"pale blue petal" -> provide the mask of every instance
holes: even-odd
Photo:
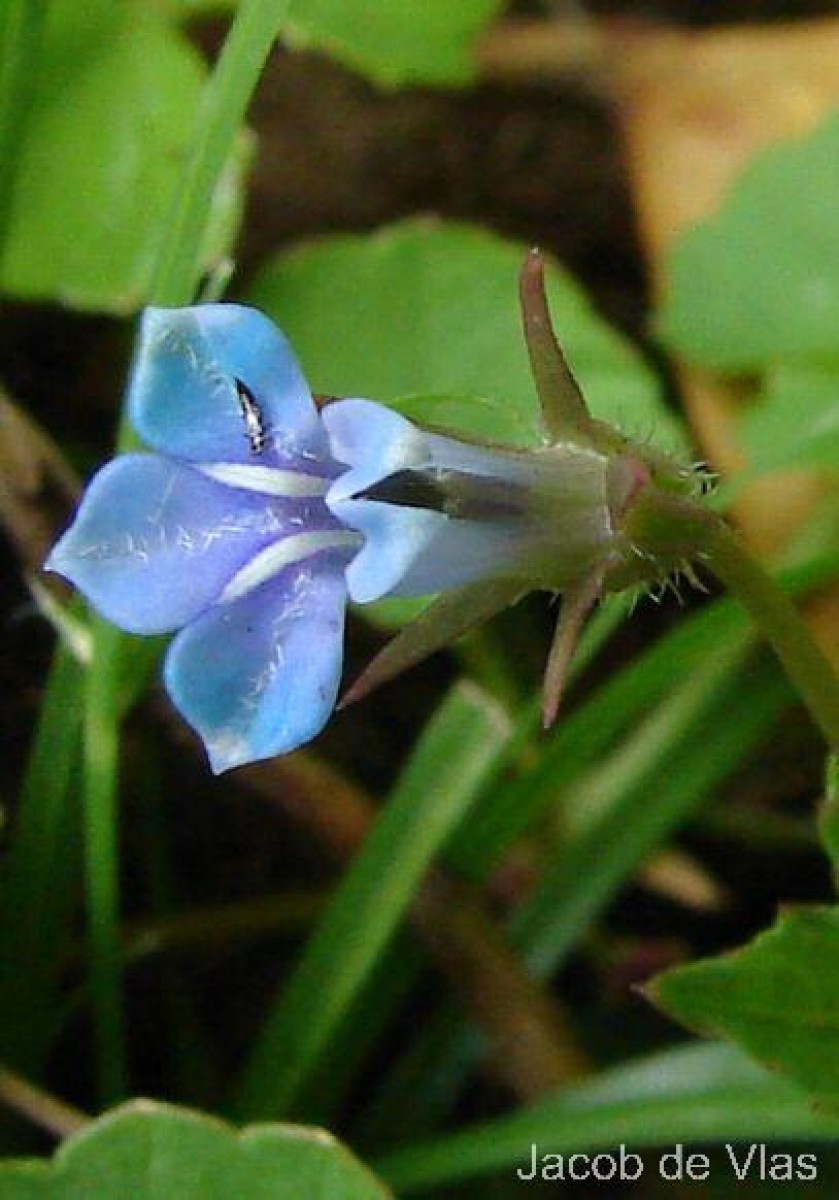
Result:
[[[101,469],[90,483],[72,526],[56,544],[45,565],[73,582],[109,621],[130,632],[144,634],[165,632],[183,626],[213,602],[233,575],[268,543],[298,528],[294,504],[216,484],[191,467],[154,455],[123,455]]]
[[[365,535],[365,544],[347,569],[349,595],[358,603],[371,602],[385,595],[422,595],[465,584],[508,567],[517,554],[521,526],[454,520],[433,509],[354,497],[402,471],[429,471],[432,482],[436,471],[459,471],[498,477],[500,471],[497,452],[421,431],[403,416],[373,402],[354,398],[330,404],[322,413],[333,456],[351,467],[334,481],[327,495],[327,506],[340,521]]]
[[[368,603],[395,591],[417,560],[425,561],[437,535],[448,521],[444,515],[434,511],[363,500],[338,500],[329,504],[332,512],[341,522],[365,535],[364,544],[347,568],[346,577],[350,597],[358,603]],[[424,594],[424,590],[406,594]]]
[[[395,596],[415,596],[432,594],[485,579],[511,578],[523,571],[522,559],[533,549],[519,525],[445,519],[423,552],[417,554],[399,579],[392,584],[389,593]],[[371,553],[370,567],[374,561]]]
[[[530,546],[523,538],[520,524],[485,523],[451,519],[438,511],[371,500],[330,500],[330,509],[343,523],[365,535],[365,543],[347,569],[347,583],[350,596],[356,603],[369,603],[386,595],[413,596],[432,594],[480,579],[513,574],[523,551]]]
[[[346,399],[331,404],[322,410],[321,416],[328,435],[332,455],[338,462],[348,465],[351,469],[341,474],[332,486],[329,500],[344,500],[401,470],[417,469],[430,463],[431,459],[426,434],[399,414],[377,403],[362,399]]]
[[[291,751],[315,736],[325,724],[334,706],[340,681],[346,587],[343,576],[346,557],[331,552],[295,565],[241,599],[214,607],[177,635],[168,651],[165,668],[165,684],[177,708],[203,738],[214,773]]]
[[[533,452],[475,444],[420,429],[400,415],[370,401],[346,399],[327,407],[323,415],[333,456],[350,467],[329,488],[325,503],[341,522],[365,535],[365,544],[347,570],[350,597],[365,603],[386,595],[405,596],[430,594],[482,580],[513,578],[560,587],[579,578],[611,538],[606,459],[587,448],[564,446]]]
[[[172,456],[196,462],[265,462],[270,465],[299,462],[315,474],[327,456],[327,443],[308,387],[289,343],[271,321],[258,311],[233,304],[212,304],[178,309],[150,308],[144,314],[128,392],[129,417],[140,435],[151,447]],[[249,438],[236,381],[245,384],[258,406],[266,436],[264,450],[257,455]]]

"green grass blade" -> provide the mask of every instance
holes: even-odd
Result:
[[[0,911],[0,1058],[27,1074],[39,1072],[58,1021],[60,956],[79,899],[78,818],[72,803],[72,785],[78,765],[80,713],[76,700],[82,671],[66,649],[59,648],[44,697],[15,819],[14,829],[3,864]]]
[[[84,862],[91,1001],[93,1010],[99,1099],[103,1106],[114,1103],[126,1094],[125,1032],[121,988],[122,954],[120,944],[119,889],[119,826],[117,804],[119,733],[117,709],[118,663],[122,640],[120,633],[97,617],[92,622],[93,658],[85,680],[83,772],[85,851]]]
[[[743,613],[735,603],[724,598],[680,624],[636,661],[620,671],[566,719],[541,756],[515,780],[499,785],[491,807],[488,798],[480,803],[481,823],[469,821],[470,872],[488,871],[511,841],[574,787],[576,794],[590,765],[605,755],[621,733],[652,709],[651,723],[641,727],[639,749],[629,739],[621,761],[651,768],[646,780],[642,770],[625,805],[620,805],[620,779],[613,774],[611,784],[616,816],[612,822],[601,808],[604,827],[590,829],[588,837],[571,844],[517,921],[519,944],[541,974],[556,969],[644,858],[701,803],[702,796],[716,784],[749,752],[789,694],[776,671],[764,677],[766,685],[740,680],[737,718],[731,716],[732,695],[715,708],[714,696],[726,693],[726,655],[735,669],[749,637]],[[380,1142],[395,1130],[430,1129],[448,1108],[480,1051],[480,1041],[451,1005],[446,1004],[406,1052],[358,1126],[362,1139]],[[816,554],[780,575],[791,595],[802,594],[836,576],[836,551]],[[660,719],[677,739],[660,741],[658,775],[648,757],[661,733]],[[701,718],[703,695],[693,695],[690,669],[705,671],[705,717]],[[656,716],[654,705],[663,694],[677,706],[674,718]],[[673,695],[674,664],[685,681],[679,694]],[[695,704],[698,723],[693,737],[690,713]],[[624,833],[637,822],[636,836],[625,842]],[[608,843],[597,839],[611,825]],[[681,741],[678,761],[669,753]],[[715,745],[715,755],[708,755],[706,746]]]
[[[194,146],[160,244],[152,289],[155,304],[178,305],[191,302],[200,280],[202,251],[213,194],[232,151],[262,69],[288,12],[292,0],[243,0],[207,86],[196,119]]]
[[[507,767],[513,767],[528,754],[535,759],[533,766],[520,772],[514,781],[506,778],[490,782],[447,848],[446,859],[458,872],[475,881],[482,880],[508,844],[534,820],[542,804],[548,804],[555,794],[554,788],[537,790],[540,766],[547,754],[552,754],[552,768],[560,769],[552,748],[560,731],[547,743],[542,732],[542,697],[537,692],[520,708],[515,730],[508,744]],[[625,596],[608,597],[589,621],[568,672],[569,684],[581,675],[620,626],[626,616],[627,602]]]
[[[432,859],[461,820],[485,781],[486,773],[494,769],[509,727],[497,708],[473,687],[461,686],[452,691],[426,729],[373,830],[333,896],[332,902],[269,1018],[244,1073],[234,1108],[238,1116],[278,1116],[287,1112],[310,1077],[349,1008],[385,950]]]
[[[798,1090],[757,1067],[733,1049],[713,1044],[670,1050],[615,1069],[530,1108],[448,1137],[409,1146],[374,1163],[373,1167],[400,1195],[442,1186],[490,1172],[527,1167],[532,1143],[555,1154],[609,1152],[623,1143],[636,1152],[648,1147],[672,1148],[679,1143],[714,1142],[835,1142],[839,1135],[839,1119],[816,1111]],[[647,1173],[659,1176],[650,1158]]]
[[[600,766],[574,780],[573,805],[595,800],[598,809],[585,826],[580,819],[558,859],[549,868],[529,902],[514,915],[509,933],[536,976],[543,979],[555,971],[638,867],[699,805],[757,743],[789,697],[788,687],[773,665],[743,671],[750,642],[746,631],[734,628],[702,670],[695,672]],[[447,1005],[405,1057],[374,1107],[397,1127],[413,1122],[425,1129],[450,1105],[482,1045]],[[363,1133],[382,1133],[381,1119],[362,1122]]]
[[[573,784],[611,749],[621,735],[634,726],[671,689],[674,663],[678,663],[679,674],[689,675],[707,655],[707,646],[719,644],[737,618],[730,607],[717,604],[681,623],[637,659],[612,676],[583,704],[561,719],[558,727],[532,765],[482,806],[486,819],[473,829],[472,850],[475,867],[484,875],[514,841],[548,813]]]
[[[834,883],[839,891],[839,755],[833,754],[827,758],[825,777],[825,799],[820,816],[819,826],[820,838],[830,859],[833,873]]]
[[[341,1110],[360,1073],[386,1037],[394,1019],[409,1001],[418,981],[424,961],[423,948],[410,930],[399,930],[381,956],[346,1012],[312,1079],[302,1092],[296,1104],[300,1120],[304,1123],[331,1129],[339,1123]]]
[[[515,915],[511,932],[536,974],[543,977],[556,970],[587,928],[654,849],[688,819],[744,757],[764,738],[771,722],[790,701],[789,687],[772,665],[742,673],[746,650],[742,636],[671,695],[670,701],[643,723],[631,740],[576,789],[573,804],[593,803],[597,810],[543,878],[533,898]]]
[[[684,619],[641,656],[607,680],[583,705],[561,718],[556,730],[532,765],[513,781],[499,784],[494,795],[488,796],[469,832],[470,873],[481,877],[503,854],[507,847],[546,813],[579,776],[606,753],[620,735],[671,692],[675,667],[680,677],[686,676],[727,645],[737,630],[746,631],[746,615],[734,600],[722,599]],[[833,549],[780,573],[779,580],[792,596],[801,595],[833,578],[839,569],[839,556]]]
[[[423,959],[415,942],[395,943],[380,963],[376,973],[386,966],[387,976],[386,986],[370,980],[356,1003],[360,1012],[363,1005],[363,1021],[352,1030],[352,1011],[345,1019],[347,1037],[342,1041],[340,1033],[331,1047],[321,1075],[328,1074],[330,1087],[322,1086],[312,1102],[312,1090],[307,1088],[305,1099],[305,1119],[328,1126],[336,1105],[367,1051],[382,1035],[395,1011],[408,995],[417,977]],[[494,778],[514,764],[532,741],[541,724],[541,702],[537,696],[522,709],[510,735],[499,747],[497,769],[489,772],[466,816],[446,844],[445,862],[465,877],[472,875],[471,834],[476,825],[480,826],[489,796],[495,796]],[[612,597],[605,602],[589,623],[572,666],[572,675],[582,673],[625,617],[626,605],[623,597]],[[387,1111],[378,1115],[374,1112],[366,1113],[366,1124],[374,1131],[369,1139],[373,1143],[377,1141],[376,1129],[380,1118],[387,1124]],[[491,681],[487,681],[487,691],[497,696]]]

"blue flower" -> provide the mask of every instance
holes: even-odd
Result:
[[[520,279],[524,331],[542,414],[544,445],[527,451],[476,443],[419,427],[401,415],[366,400],[347,399],[332,404],[322,412],[333,457],[348,467],[331,485],[325,501],[338,520],[363,535],[364,544],[347,568],[348,593],[359,603],[385,596],[441,593],[435,603],[385,647],[345,697],[355,700],[535,588],[562,593],[562,605],[545,675],[543,716],[546,727],[556,717],[567,667],[586,616],[604,592],[657,581],[689,558],[691,549],[634,520],[639,497],[660,489],[678,494],[690,493],[696,482],[693,474],[649,446],[635,444],[607,425],[592,418],[553,333],[546,299],[541,256],[535,251],[526,259]]]
[[[131,633],[150,634],[178,631],[166,655],[165,684],[176,706],[202,737],[215,772],[289,751],[317,734],[333,709],[340,680],[346,588],[344,570],[362,540],[328,510],[324,497],[338,471],[310,392],[286,339],[258,312],[228,303],[146,312],[128,394],[130,420],[154,453],[121,455],[93,478],[74,522],[54,548],[45,566],[71,580],[105,618]]]
[[[341,669],[346,597],[364,604],[386,595],[438,594],[438,600],[388,645],[347,694],[356,699],[536,587],[563,593],[562,607],[546,670],[543,711],[546,725],[556,716],[565,672],[583,622],[603,592],[656,580],[691,556],[691,545],[645,515],[638,496],[691,491],[691,474],[650,448],[636,445],[591,417],[551,329],[539,254],[531,254],[522,271],[521,290],[525,334],[543,417],[545,444],[530,451],[480,444],[417,426],[392,410],[363,399],[335,400],[319,414],[289,345],[272,323],[256,311],[226,304],[146,312],[128,396],[129,417],[153,453],[123,455],[94,477],[71,529],[58,542],[46,565],[74,582],[104,616],[130,633],[177,632],[166,656],[165,681],[172,700],[203,738],[215,771],[290,751],[318,733],[335,705]]]
[[[364,544],[346,570],[351,599],[364,603],[388,595],[405,596],[441,593],[436,603],[389,643],[349,691],[347,699],[356,700],[534,589],[546,589],[565,594],[545,683],[544,720],[548,726],[556,716],[566,669],[582,623],[611,575],[622,572],[633,555],[622,528],[622,515],[650,475],[638,460],[582,441],[565,441],[529,451],[478,445],[420,428],[398,414],[366,400],[347,399],[332,404],[322,413],[334,457],[350,467],[332,483],[325,501],[340,522],[364,535]]]
[[[481,581],[509,579],[522,591],[540,586],[563,591],[616,551],[614,510],[622,506],[635,481],[618,460],[590,447],[569,444],[529,451],[479,445],[423,429],[397,413],[365,399],[347,399],[330,404],[322,413],[333,456],[350,468],[334,480],[326,496],[327,506],[340,521],[364,535],[364,544],[346,570],[351,599],[364,604],[386,595],[407,596],[437,593]]]

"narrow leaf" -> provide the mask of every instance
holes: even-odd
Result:
[[[500,582],[471,585],[441,596],[389,642],[367,667],[341,700],[341,707],[357,701],[396,676],[452,642],[472,627],[485,621],[515,601],[522,591],[520,582]]]
[[[380,1174],[402,1195],[427,1190],[439,1195],[442,1186],[495,1171],[527,1170],[532,1144],[554,1154],[609,1153],[622,1143],[634,1151],[694,1142],[776,1141],[782,1145],[802,1141],[834,1143],[839,1134],[839,1120],[815,1111],[794,1087],[762,1071],[729,1047],[714,1045],[672,1049],[615,1069],[533,1107],[443,1138],[421,1142],[394,1152],[374,1165]],[[646,1165],[648,1177],[659,1177],[653,1156]]]
[[[461,686],[452,691],[429,724],[383,812],[335,894],[324,917],[268,1019],[245,1072],[236,1104],[238,1114],[259,1115],[287,1111],[314,1071],[349,1008],[390,942],[425,871],[472,803],[507,734],[507,724],[500,711],[472,686]]]
[[[551,441],[558,442],[567,439],[588,442],[590,419],[584,397],[566,361],[554,332],[547,300],[544,275],[544,261],[540,252],[534,248],[527,254],[520,276],[520,299],[524,332],[533,378],[540,401],[545,432]]]

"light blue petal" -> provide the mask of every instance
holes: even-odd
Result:
[[[333,458],[351,467],[332,484],[330,499],[337,501],[346,499],[401,470],[414,469],[430,464],[431,458],[426,435],[404,417],[377,403],[362,399],[346,399],[328,405],[320,414],[326,429]]]
[[[330,509],[338,519],[364,535],[366,541],[347,569],[347,583],[350,596],[356,603],[369,603],[386,595],[401,596],[429,595],[483,578],[503,577],[514,573],[524,552],[531,548],[519,523],[481,522],[450,519],[440,512],[370,500],[330,500]]]
[[[399,584],[417,561],[426,561],[436,536],[447,523],[447,517],[435,511],[364,500],[329,500],[330,511],[343,523],[365,535],[364,544],[347,568],[346,577],[350,596],[356,603],[369,603],[387,594],[423,594],[437,589],[422,589],[418,592],[405,593],[399,590]]]
[[[340,680],[346,586],[342,575],[347,557],[328,552],[288,568],[281,575],[238,600],[215,607],[177,635],[168,651],[165,667],[165,683],[175,705],[204,740],[214,773],[288,752],[317,735],[334,707]]]
[[[521,528],[498,523],[454,520],[431,508],[403,506],[389,502],[353,498],[401,471],[461,471],[498,478],[508,460],[497,452],[422,431],[404,417],[376,403],[360,399],[348,399],[331,404],[322,412],[333,456],[351,467],[334,481],[327,495],[327,506],[340,521],[363,534],[366,542],[346,571],[349,592],[354,601],[365,604],[386,595],[425,595],[500,573],[518,556]],[[520,468],[516,457],[510,466]]]
[[[592,561],[607,552],[612,534],[608,500],[608,461],[589,448],[564,445],[528,452],[470,443],[417,428],[402,416],[366,400],[345,400],[330,405],[323,414],[333,456],[350,467],[330,485],[325,502],[336,518],[364,535],[366,542],[346,572],[350,596],[358,602],[370,602],[385,595],[406,596],[429,594],[485,580],[517,578],[529,586],[563,587],[587,571]]]
[[[55,546],[45,565],[73,582],[108,620],[131,633],[152,634],[179,628],[213,602],[233,575],[269,542],[299,529],[299,505],[219,485],[190,467],[152,454],[121,456],[99,471],[88,487],[74,523]]]
[[[526,579],[523,561],[533,549],[521,525],[444,519],[435,536],[422,553],[417,554],[400,579],[392,585],[389,594],[396,596],[415,596],[432,594],[478,581],[510,578],[520,575]]]
[[[334,482],[331,494],[333,499],[345,499],[371,487],[399,471],[431,468],[442,471],[453,471],[526,486],[533,484],[544,471],[545,457],[536,452],[523,452],[516,449],[475,444],[421,429],[399,414],[375,402],[362,399],[347,399],[334,402],[323,409],[321,416],[326,428],[333,457],[351,468]]]
[[[317,473],[327,455],[327,442],[308,387],[289,343],[271,321],[257,310],[231,304],[212,304],[178,309],[148,308],[142,318],[139,342],[129,386],[128,403],[131,420],[141,437],[158,451],[194,462],[262,462],[285,465],[304,459],[307,470]],[[241,381],[252,396],[265,438],[265,448],[257,451],[250,436],[236,380]]]

